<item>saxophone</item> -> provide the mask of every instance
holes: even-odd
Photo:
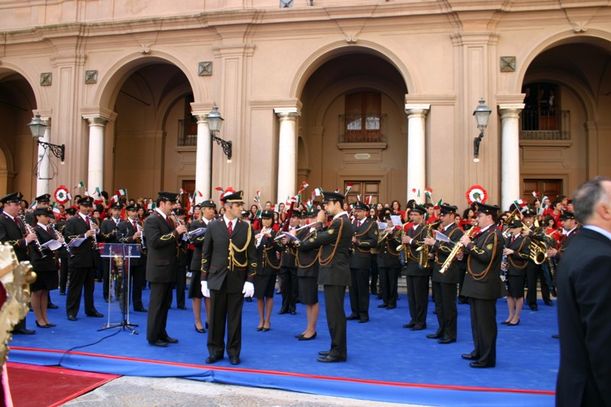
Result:
[[[418,258],[418,262],[421,268],[424,269],[429,268],[430,264],[430,246],[424,243],[424,239],[432,237],[432,229],[437,227],[441,222],[439,221],[426,225],[423,231],[424,234],[422,243],[416,250],[419,254]]]
[[[463,249],[463,245],[459,242],[457,242],[439,270],[440,273],[443,274],[447,271],[450,266],[454,261],[459,252]],[[471,237],[477,226],[474,225],[467,231],[466,236]]]

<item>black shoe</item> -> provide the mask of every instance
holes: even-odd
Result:
[[[544,300],[544,304],[548,306],[553,306],[553,302],[550,300]]]
[[[47,306],[48,309],[57,309],[59,308],[56,304],[49,302]]]
[[[47,326],[48,327],[53,328],[51,327],[56,327],[56,324],[52,323],[49,323],[48,321]]]
[[[101,318],[105,316],[101,313],[97,311],[95,311],[93,312],[85,314],[90,317]]]
[[[317,359],[318,362],[327,363],[344,362],[348,359],[345,357],[335,356],[330,354],[326,356],[319,356]]]
[[[70,321],[75,321],[77,320],[76,316],[72,315],[68,315],[67,318]]]
[[[203,328],[197,328],[197,327],[195,324],[194,327],[196,331],[196,332],[201,333],[202,333],[202,334],[206,332],[207,331]]]
[[[436,333],[428,334],[426,336],[427,338],[432,339],[440,339],[442,337],[441,333],[437,332]]]
[[[47,324],[43,325],[39,324],[38,321],[35,321],[36,326],[39,328],[50,328],[51,326]]]
[[[280,315],[285,314],[287,314],[289,311],[286,309],[281,309],[279,312]]]
[[[59,294],[63,296],[67,295],[66,294],[66,291],[60,291]]]
[[[385,308],[389,310],[391,309],[395,309],[396,307],[396,305],[389,305]]]
[[[440,344],[448,344],[456,342],[456,339],[448,338],[442,338],[438,340],[439,345]]]
[[[306,337],[302,335],[297,339],[300,341],[307,341],[315,339],[317,335],[316,331],[312,336],[308,337]]]
[[[139,308],[134,308],[134,311],[137,312],[147,312],[147,309],[143,307],[137,307]]]
[[[330,353],[330,351],[321,351],[317,353],[319,354],[317,355],[322,356],[328,356]]]
[[[262,331],[263,329],[263,327],[261,326],[259,327],[257,327],[256,330],[258,331]]]
[[[461,357],[462,358],[466,360],[475,360],[479,359],[479,356],[474,353],[465,353],[467,354],[462,354]]]
[[[386,304],[381,304],[376,307],[378,308],[386,308],[389,306]]]
[[[164,341],[168,343],[169,343],[173,344],[178,343],[178,339],[170,337],[171,336],[166,336],[166,337],[162,339]]]
[[[473,361],[469,363],[469,366],[473,368],[491,368],[495,367],[495,365],[490,363],[486,363],[477,361]]]
[[[168,342],[162,340],[158,340],[156,341],[149,341],[149,344],[152,346],[162,347],[166,347],[168,346]]]
[[[550,292],[553,297],[557,297],[557,292],[555,288],[552,288],[550,291]]]
[[[205,364],[213,364],[217,362],[218,361],[223,359],[223,356],[218,356],[210,355],[210,356],[206,358],[205,362],[207,363]]]
[[[416,324],[410,329],[413,331],[417,331],[426,329],[426,325],[424,324]]]
[[[511,322],[509,321],[502,321],[501,324],[506,325],[507,325]]]
[[[401,326],[404,328],[413,328],[416,324],[416,323],[412,321],[410,322]]]
[[[177,309],[185,310],[187,309],[186,306],[182,305],[183,306],[178,306]]]
[[[240,360],[238,356],[231,356],[230,359],[230,364],[232,365],[236,365],[240,364]]]
[[[362,317],[364,316],[360,317],[359,322],[360,323],[365,323],[369,322],[369,317],[367,316]]]
[[[263,327],[261,330],[261,331],[266,332],[271,330],[271,327]]]
[[[21,328],[13,330],[13,334],[32,335],[36,333],[36,331],[25,328]],[[45,326],[44,326],[45,328],[47,327]]]
[[[351,314],[347,317],[346,316],[346,320],[358,320],[359,318],[358,314],[353,314],[355,313]]]
[[[553,334],[552,337],[554,339],[558,339],[560,338],[559,335],[560,334]]]
[[[290,315],[296,315],[297,314],[295,310],[291,310],[293,311],[290,311]]]
[[[519,325],[520,321],[519,319],[516,323],[511,323],[511,322],[506,325],[508,326],[515,326]]]
[[[532,305],[529,305],[530,310],[533,311],[538,311],[538,305],[536,304]]]

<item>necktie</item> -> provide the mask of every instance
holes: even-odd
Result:
[[[169,226],[173,229],[175,228],[173,220],[168,216],[166,219]]]
[[[227,226],[228,235],[231,237],[233,230],[233,222],[231,221],[230,220]]]
[[[137,224],[135,220],[133,220],[132,223],[134,230],[137,231],[138,227],[137,229]]]
[[[91,225],[89,217],[84,218],[86,219],[86,223],[89,229],[91,228]]]
[[[361,225],[361,221],[359,219],[357,222],[357,227],[358,229]]]

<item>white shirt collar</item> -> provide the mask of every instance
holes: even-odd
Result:
[[[84,220],[86,221],[90,218],[89,217],[88,215],[85,215],[80,212],[78,212],[79,216]]]
[[[491,227],[495,225],[494,223],[492,224],[491,224],[483,228],[481,228],[479,232],[482,233],[486,231]]]
[[[592,225],[584,225],[583,228],[588,229],[601,234],[611,240],[611,232],[608,231],[598,226]]]
[[[2,212],[12,220],[14,221],[15,219],[16,218],[6,212]]]
[[[164,220],[167,219],[167,215],[160,210],[159,208],[155,208],[155,211],[160,214],[163,218]]]
[[[341,216],[345,215],[348,216],[348,213],[346,211],[342,211],[340,212],[333,217],[333,220],[335,220]]]
[[[577,230],[577,226],[576,226],[570,230],[567,231],[567,230],[563,228],[562,231],[563,235],[569,236],[567,235],[569,235],[574,231],[575,231],[576,228]]]
[[[223,219],[226,225],[228,226],[231,221],[232,225],[232,228],[235,228],[237,222],[237,218],[235,218],[232,220],[231,220],[225,215],[223,215]]]
[[[454,222],[450,223],[446,226],[444,227],[444,231],[446,231],[451,227],[453,227],[451,226],[455,224],[453,223]]]
[[[45,230],[48,230],[47,227],[48,226],[43,224],[39,222],[36,224]]]

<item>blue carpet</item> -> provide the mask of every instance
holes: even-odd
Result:
[[[316,341],[298,342],[293,336],[305,328],[305,309],[298,304],[298,315],[278,315],[280,296],[276,296],[270,332],[256,332],[257,319],[256,302],[244,303],[244,313],[241,364],[236,369],[225,360],[212,366],[204,366],[206,335],[194,332],[192,310],[170,309],[168,332],[171,336],[179,338],[180,342],[167,348],[150,347],[146,341],[146,313],[131,313],[131,321],[139,324],[139,336],[116,330],[97,331],[108,320],[85,317],[81,311],[78,321],[72,323],[65,318],[65,298],[54,291],[51,298],[61,309],[49,311],[50,320],[58,325],[51,329],[38,329],[34,336],[15,336],[11,346],[10,360],[14,362],[61,366],[67,368],[115,374],[162,377],[182,377],[201,380],[382,401],[437,405],[553,405],[553,394],[558,367],[559,343],[550,336],[557,331],[556,308],[540,305],[538,312],[524,310],[520,325],[516,327],[499,326],[497,346],[497,366],[493,369],[471,369],[459,354],[472,351],[469,305],[458,305],[458,342],[450,345],[440,345],[424,336],[436,330],[437,323],[430,304],[426,330],[414,332],[400,327],[408,320],[407,300],[403,293],[395,310],[376,309],[378,302],[373,296],[370,306],[370,322],[366,324],[348,320],[348,362],[336,364],[324,364],[316,362],[317,351],[329,349],[330,342],[322,302]],[[99,311],[108,314],[107,306],[101,299],[101,284],[96,285],[96,304]],[[505,300],[499,300],[497,306],[497,320],[502,321],[507,314]],[[119,322],[118,310],[115,302],[111,309],[111,322]],[[30,312],[27,325],[32,328],[34,317]],[[76,347],[69,355],[63,351]],[[346,295],[346,310],[349,305]]]

